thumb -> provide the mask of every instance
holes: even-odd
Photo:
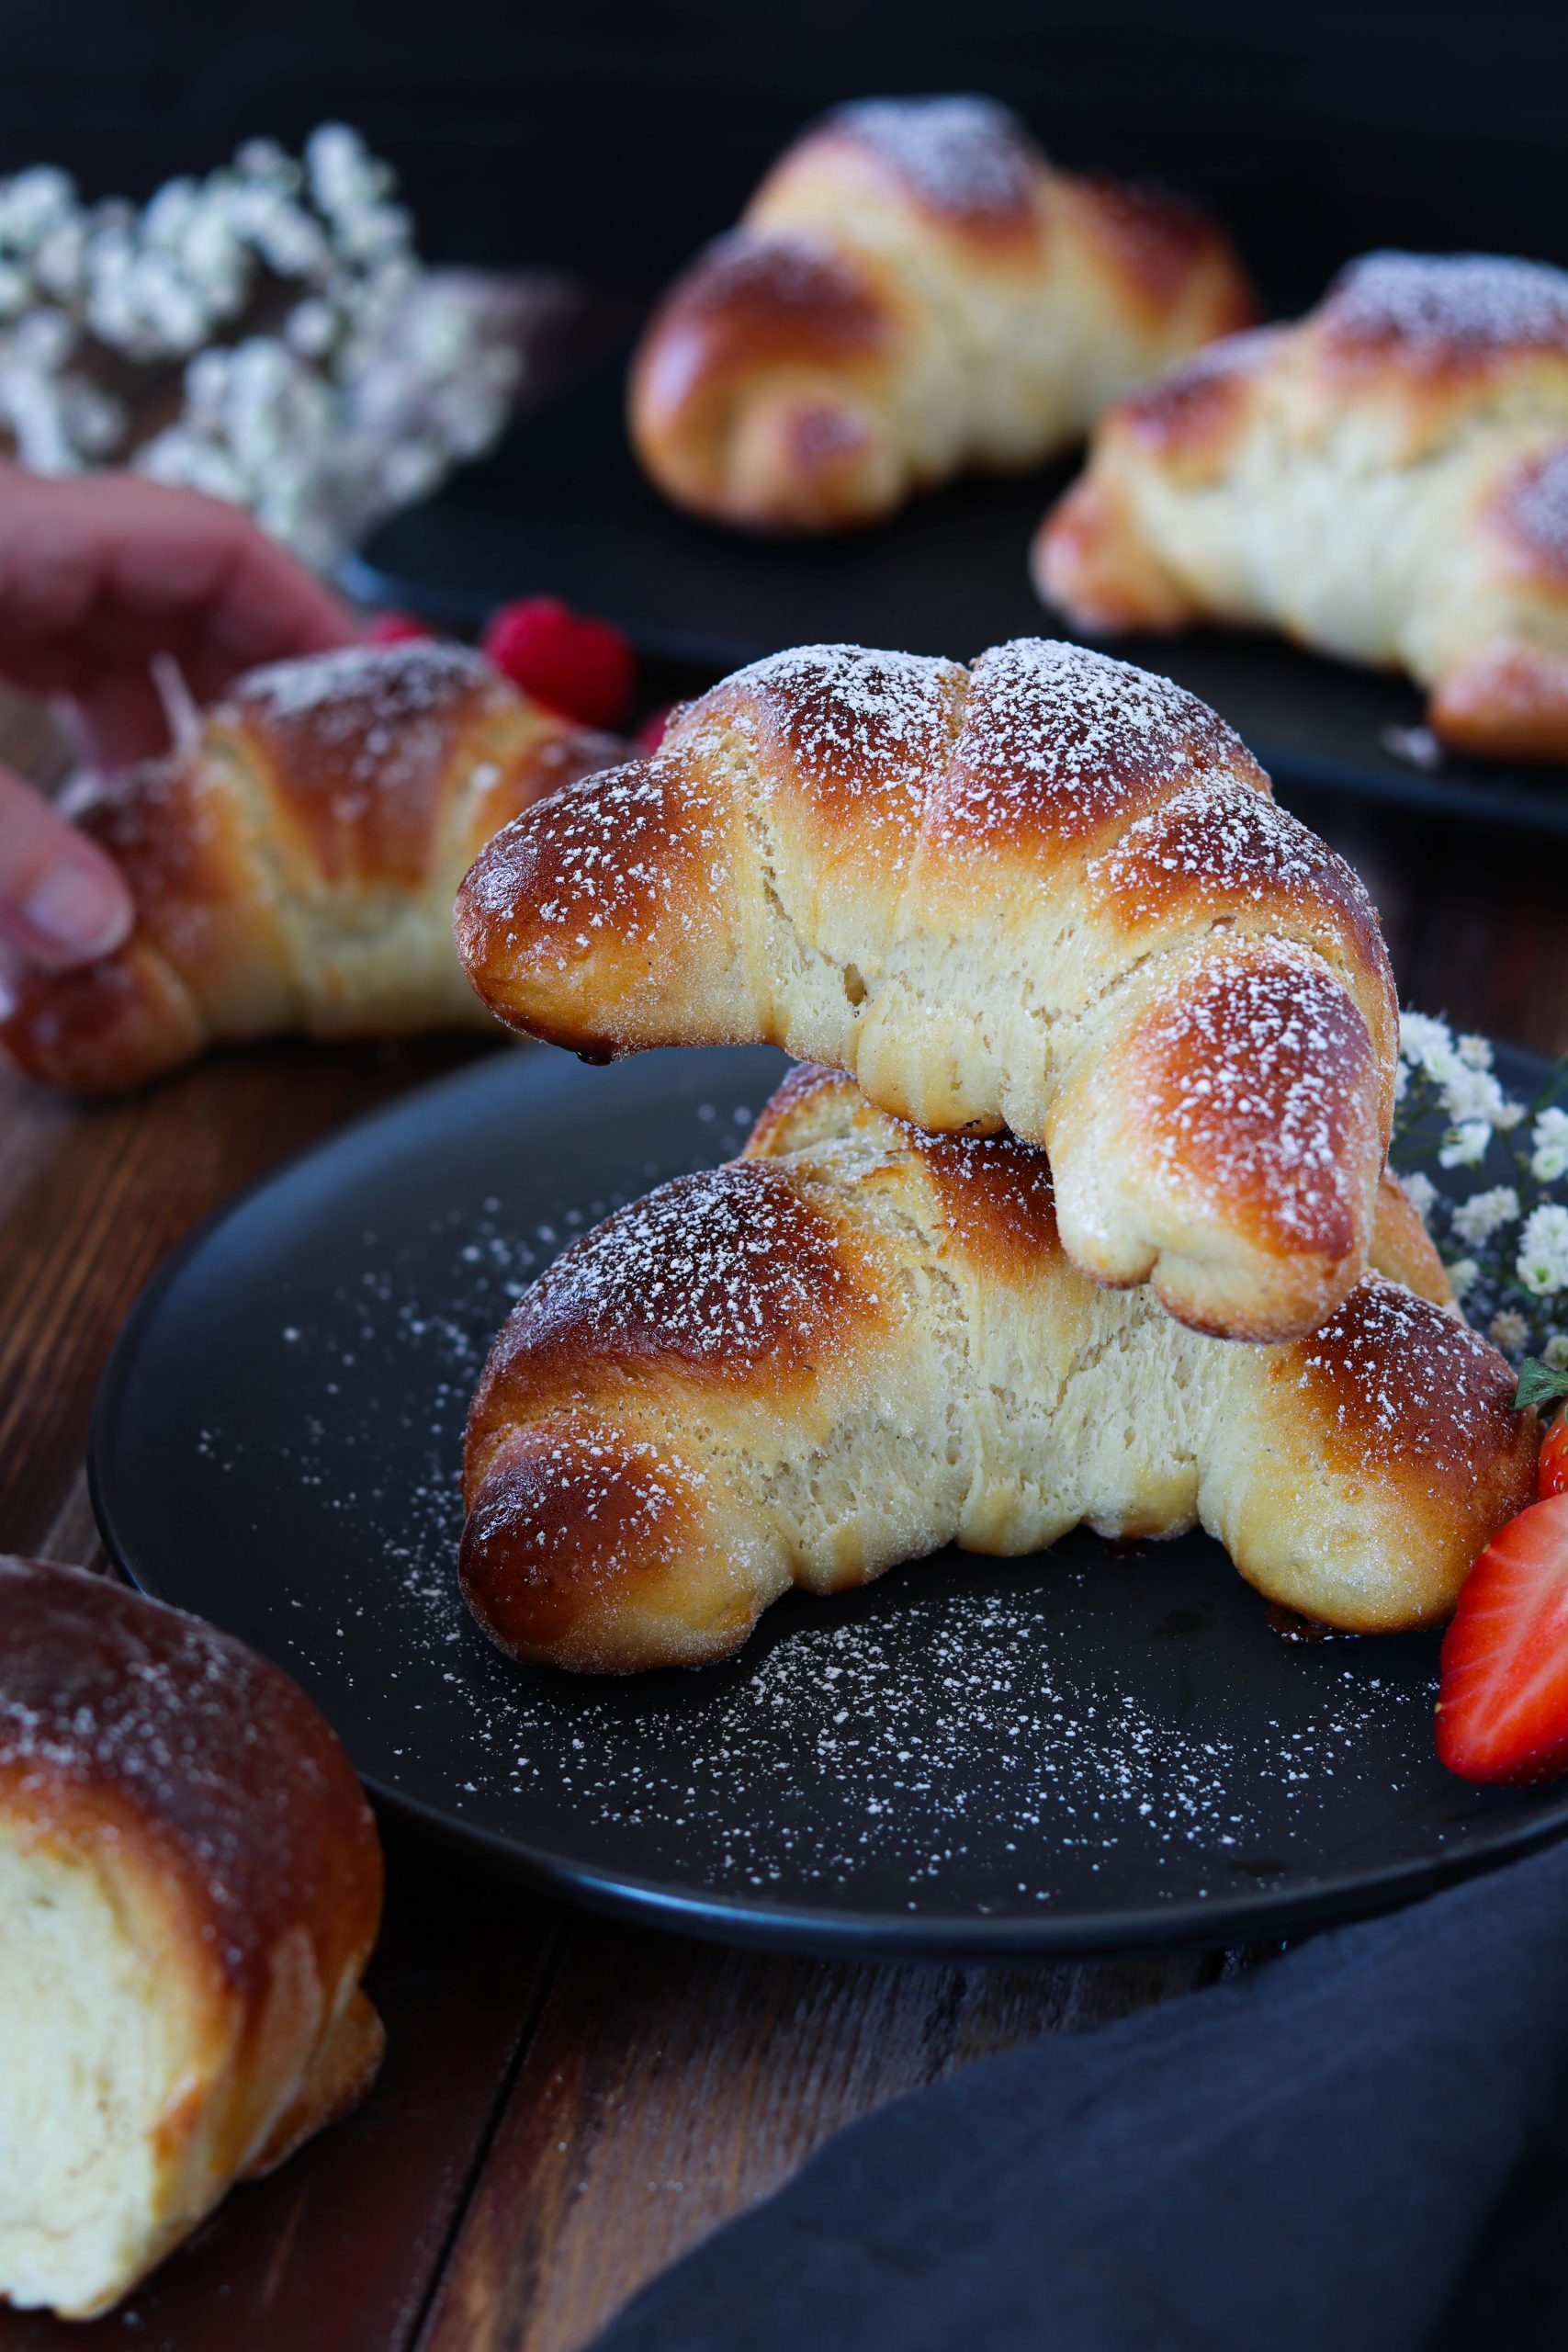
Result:
[[[134,909],[127,884],[115,864],[83,833],[68,823],[42,797],[12,772],[0,765],[0,939],[26,961],[56,970],[111,954],[123,943],[134,922]]]

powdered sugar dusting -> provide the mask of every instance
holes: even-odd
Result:
[[[1427,1461],[1435,1471],[1452,1476],[1495,1457],[1499,1421],[1509,1413],[1515,1381],[1513,1371],[1487,1341],[1459,1319],[1382,1277],[1371,1274],[1301,1349],[1300,1387],[1324,1396],[1346,1441],[1357,1445],[1368,1468],[1378,1467],[1393,1444],[1400,1458]]]
[[[1568,352],[1568,272],[1515,258],[1475,254],[1426,255],[1384,250],[1355,261],[1342,273],[1322,309],[1323,327],[1336,345],[1397,345],[1402,357],[1419,368],[1433,368],[1463,359],[1486,360],[1521,347]]]
[[[914,831],[949,758],[966,677],[961,668],[949,662],[848,645],[813,645],[784,650],[743,669],[708,698],[708,705],[735,720],[756,742],[766,764],[765,735],[782,736],[793,766],[792,786],[820,802],[852,801],[862,820]],[[693,712],[691,734],[700,741],[706,708],[699,704]]]
[[[890,164],[921,200],[937,210],[967,220],[1010,219],[1030,207],[1038,164],[1019,119],[1004,107],[980,96],[953,96],[919,98],[867,100],[841,107],[829,119],[830,126],[845,130]]]
[[[1499,501],[1499,509],[1508,537],[1552,571],[1568,576],[1568,445],[1565,441],[1523,465],[1505,482]]]
[[[667,925],[690,936],[705,927],[728,883],[728,838],[725,813],[691,763],[676,761],[671,747],[656,757],[588,777],[552,795],[495,837],[469,873],[459,903],[459,923],[464,933],[484,927],[523,967],[563,970],[604,933],[624,944],[642,940]]]
[[[47,1812],[64,1791],[118,1791],[142,1818],[163,1825],[201,1868],[201,1884],[229,1938],[225,1957],[235,1971],[265,1951],[274,1905],[299,1905],[309,1917],[325,1795],[352,1806],[352,1782],[340,1758],[329,1781],[330,1737],[299,1695],[259,1658],[206,1623],[155,1607],[117,1583],[73,1571],[0,1556],[0,1614],[6,1634],[0,1658],[0,1770]]]
[[[1226,1202],[1246,1201],[1281,1236],[1341,1256],[1353,1245],[1351,1210],[1359,1154],[1348,1154],[1348,1127],[1371,1050],[1364,1025],[1338,982],[1310,956],[1276,953],[1267,960],[1219,956],[1166,983],[1141,1031],[1142,1057],[1158,1113],[1148,1124],[1145,1145],[1182,1189],[1194,1183]]]
[[[353,645],[324,653],[271,664],[249,672],[237,687],[234,698],[267,720],[282,723],[308,717],[330,728],[342,728],[344,711],[351,708],[359,726],[367,705],[390,726],[446,707],[481,688],[498,684],[497,674],[483,656],[465,646],[431,639],[390,646]]]
[[[517,1310],[513,1327],[524,1344],[535,1349],[562,1337],[574,1346],[639,1347],[703,1362],[728,1374],[747,1374],[758,1362],[819,1340],[856,1290],[829,1231],[801,1199],[784,1168],[750,1160],[677,1179],[622,1210],[582,1239],[539,1279]]]
[[[1089,888],[1120,900],[1126,913],[1156,916],[1165,909],[1173,881],[1217,912],[1239,903],[1303,905],[1317,899],[1351,907],[1366,929],[1375,932],[1376,917],[1360,879],[1323,841],[1276,802],[1238,780],[1216,777],[1179,788],[1158,809],[1134,820],[1110,850],[1089,862],[1087,873]]]
[[[593,1199],[581,1167],[570,1186],[527,1127],[457,1154],[441,1136],[447,1207],[427,1220],[406,1204],[429,1193],[403,1155],[355,1188],[340,1250],[292,1291],[239,1303],[246,1324],[270,1311],[276,1335],[242,1365],[217,1350],[200,1398],[206,1434],[190,1460],[189,1506],[208,1542],[268,1566],[242,1587],[271,1648],[366,1726],[358,1746],[378,1778],[452,1816],[610,1871],[699,1891],[945,1920],[1222,1898],[1368,1866],[1369,1838],[1415,1857],[1466,1834],[1462,1791],[1442,1790],[1429,1739],[1437,1645],[1418,1637],[1285,1649],[1217,1547],[1200,1536],[1122,1553],[1082,1532],[1032,1562],[943,1556],[831,1601],[792,1596],[775,1605],[733,1665],[608,1682],[521,1668],[496,1652],[470,1619],[456,1587],[461,1430],[468,1396],[507,1300],[615,1196],[732,1153],[775,1073],[772,1057],[715,1055],[664,1062],[655,1095],[637,1061],[582,1080],[582,1112],[606,1121],[590,1156],[609,1197]],[[257,1479],[273,1500],[265,1536],[252,1524]]]
[[[1267,783],[1244,744],[1208,707],[1165,677],[1064,640],[1021,639],[984,653],[974,665],[974,684],[936,831],[941,836],[986,835],[1024,816],[1041,816],[1064,838],[1218,767]]]
[[[500,695],[502,682],[483,657],[462,646],[421,642],[389,647],[357,646],[253,671],[239,685],[231,702],[245,721],[260,728],[280,754],[279,779],[283,788],[329,814],[336,826],[387,848],[411,822],[423,838],[457,728],[480,695]],[[480,791],[495,782],[495,769],[479,763],[466,782]],[[420,853],[411,842],[415,871]]]

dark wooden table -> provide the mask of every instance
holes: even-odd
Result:
[[[1027,1969],[847,1965],[726,1951],[592,1918],[523,1892],[387,1823],[389,1909],[370,1983],[390,2030],[386,2073],[367,2106],[263,2185],[241,2190],[124,2312],[86,2328],[0,2314],[0,2352],[89,2352],[99,2344],[181,2352],[570,2352],[654,2271],[786,2177],[837,2126],[975,2059],[1045,2032],[1077,2030],[1207,1982],[1250,1956],[1206,1953]],[[475,1049],[437,1043],[352,1052],[283,1046],[223,1055],[129,1102],[75,1108],[0,1072],[0,1549],[103,1566],[81,1468],[93,1389],[117,1328],[142,1281],[194,1222],[278,1158]],[[1404,999],[1548,1053],[1568,1048],[1568,934],[1562,849],[1375,819],[1349,806],[1286,795],[1358,865],[1380,904]],[[0,706],[0,755],[44,777],[59,763],[40,714]]]

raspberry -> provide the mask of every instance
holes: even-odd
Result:
[[[434,633],[414,616],[396,610],[385,610],[369,618],[363,631],[363,642],[375,645],[389,645],[430,639]]]
[[[485,654],[518,686],[558,712],[587,725],[614,728],[625,716],[636,687],[636,655],[626,638],[609,625],[575,613],[557,599],[540,596],[515,601],[496,610],[482,639]]]

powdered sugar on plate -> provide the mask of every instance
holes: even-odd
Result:
[[[1081,1532],[1035,1559],[1001,1563],[948,1553],[829,1601],[792,1595],[771,1610],[737,1660],[698,1672],[604,1679],[523,1668],[494,1649],[467,1614],[456,1585],[461,1427],[479,1369],[513,1297],[591,1224],[656,1182],[732,1155],[774,1078],[775,1057],[676,1057],[596,1072],[544,1065],[582,1110],[529,1113],[524,1070],[506,1142],[479,1145],[446,1115],[409,1134],[310,1211],[334,1237],[309,1286],[256,1278],[243,1299],[227,1280],[200,1390],[200,1448],[181,1472],[194,1549],[235,1563],[244,1632],[300,1674],[376,1781],[452,1820],[572,1868],[728,1900],[934,1924],[1210,1904],[1363,1867],[1370,1847],[1420,1857],[1461,1832],[1466,1792],[1446,1789],[1430,1747],[1437,1645],[1429,1639],[1283,1645],[1218,1547],[1199,1535],[1123,1551]],[[513,1141],[550,1117],[576,1157]],[[158,1408],[178,1448],[187,1407],[161,1391]],[[437,1214],[408,1204],[430,1200],[429,1170],[449,1196]],[[597,1122],[592,1147],[568,1143],[582,1116]]]

